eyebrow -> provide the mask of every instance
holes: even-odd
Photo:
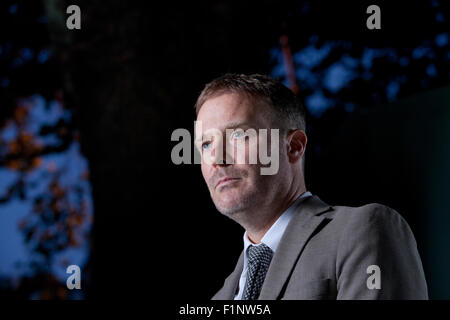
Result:
[[[230,128],[234,128],[242,126],[248,126],[249,124],[248,122],[244,121],[234,121],[229,123],[223,128],[227,129]]]
[[[224,129],[230,129],[240,127],[248,127],[249,125],[250,124],[246,121],[233,121],[228,123],[222,128]],[[202,132],[202,136],[196,139],[195,142],[200,142],[204,141],[204,135]],[[221,131],[223,131],[222,129]]]

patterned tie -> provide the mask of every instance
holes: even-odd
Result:
[[[250,245],[247,250],[248,262],[247,280],[245,285],[242,300],[256,300],[259,296],[265,277],[271,261],[273,255],[273,251],[267,246],[262,243],[257,246]]]

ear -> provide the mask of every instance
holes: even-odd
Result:
[[[299,129],[297,129],[289,132],[287,136],[287,152],[288,158],[290,163],[295,163],[299,161],[302,157],[305,151],[307,142],[307,137],[305,132]]]

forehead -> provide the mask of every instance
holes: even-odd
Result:
[[[205,101],[200,110],[197,117],[197,122],[201,121],[202,125],[202,132],[212,128],[222,130],[226,128],[231,124],[236,123],[245,123],[248,125],[256,127],[264,127],[268,126],[268,122],[269,106],[260,100],[252,99],[242,94],[230,93],[227,93],[214,97]]]

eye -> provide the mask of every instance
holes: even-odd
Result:
[[[238,139],[243,137],[244,135],[244,131],[241,129],[237,129],[239,130],[236,130],[232,133],[231,138],[234,139]]]
[[[207,141],[205,142],[203,142],[201,146],[201,147],[203,150],[207,150],[209,147],[211,143],[212,142]]]

